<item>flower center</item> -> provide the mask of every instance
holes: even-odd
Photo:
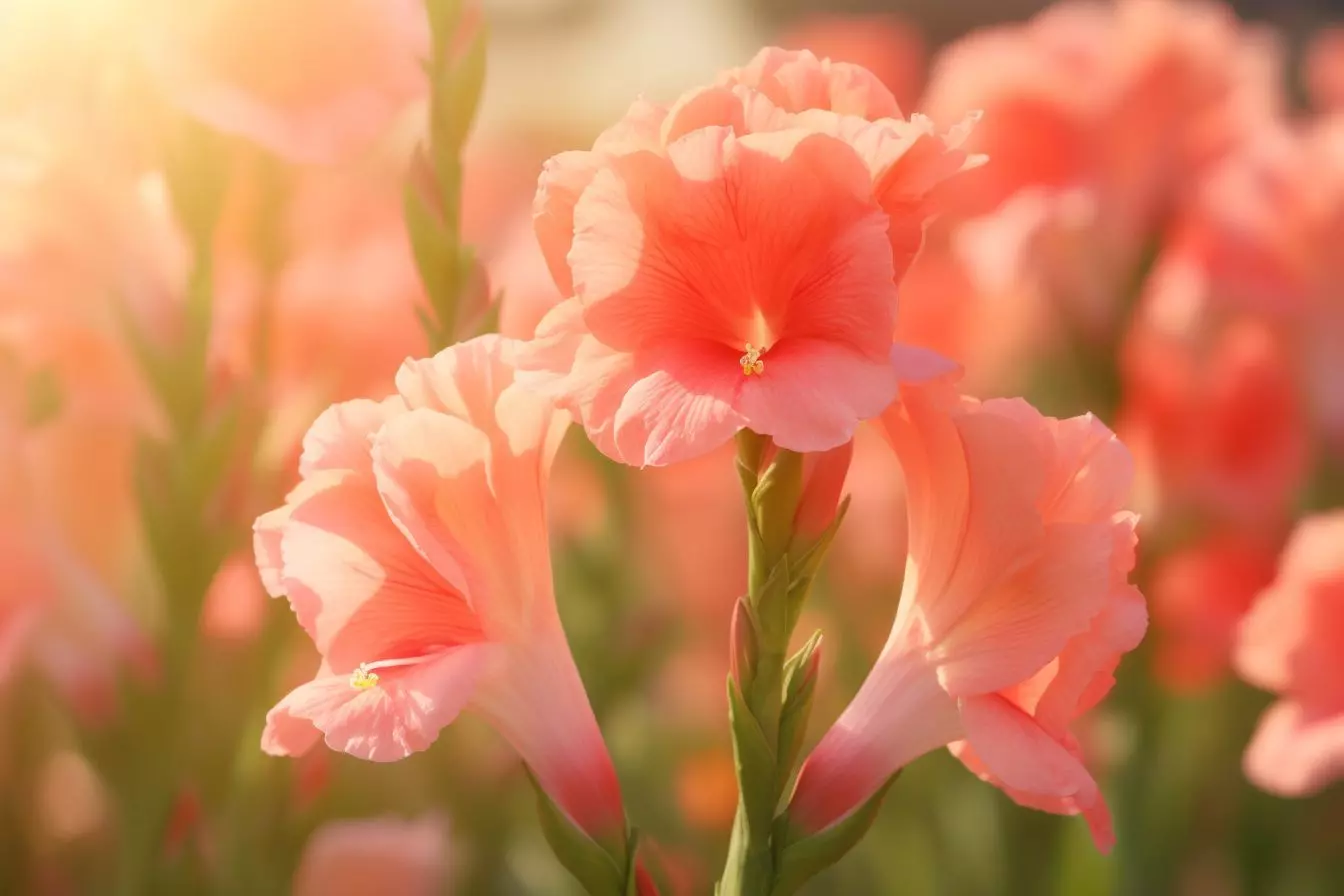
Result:
[[[361,663],[351,675],[350,680],[351,687],[358,690],[366,690],[375,687],[379,680],[379,676],[374,672],[370,670],[368,664]]]
[[[745,343],[745,353],[739,360],[744,376],[763,375],[764,363],[761,357],[765,350],[764,348],[756,348],[750,343]]]
[[[366,690],[376,687],[381,677],[374,670],[391,667],[397,667],[414,665],[426,662],[439,656],[441,652],[436,652],[421,656],[404,658],[390,659],[367,663],[362,663],[350,674],[350,686],[357,690]]]

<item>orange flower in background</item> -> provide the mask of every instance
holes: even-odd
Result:
[[[1051,292],[1054,288],[1050,259],[1064,257],[1070,250],[1066,240],[1053,239],[1065,233],[1046,225],[1061,216],[1063,198],[1035,191],[1022,191],[992,213],[966,220],[947,219],[934,227],[903,281],[896,330],[897,341],[928,348],[959,363],[966,372],[965,390],[983,396],[1015,395],[1028,387],[1037,366],[1069,332],[1069,322],[1061,320]]]
[[[1115,327],[1151,239],[1185,196],[1193,195],[1199,174],[1279,115],[1278,55],[1266,37],[1241,26],[1230,10],[1213,3],[1172,0],[1121,0],[1115,4],[1058,3],[1028,22],[981,30],[959,41],[942,54],[932,73],[923,106],[938,122],[954,121],[973,108],[985,111],[967,147],[989,155],[989,163],[959,183],[960,205],[965,212],[987,212],[1023,189],[1043,193],[1054,208],[1039,224],[1037,239],[1023,245],[1066,326],[1087,338],[1103,338]]]
[[[554,603],[546,526],[545,488],[549,466],[567,423],[544,401],[515,385],[506,356],[517,345],[490,335],[451,347],[430,360],[407,362],[397,377],[398,394],[379,404],[365,399],[334,406],[317,420],[305,441],[301,483],[284,506],[257,519],[256,553],[264,584],[273,595],[285,594],[324,659],[315,679],[291,692],[269,713],[262,747],[278,756],[303,753],[323,737],[331,748],[376,761],[395,761],[427,748],[462,709],[470,707],[486,718],[514,747],[555,802],[589,835],[624,841],[624,816],[616,776],[567,644]]]
[[[1180,690],[1200,690],[1220,682],[1229,670],[1233,645],[1239,623],[1257,595],[1274,577],[1277,554],[1273,542],[1232,532],[1211,534],[1162,558],[1148,588],[1157,643],[1155,672],[1167,686]]]
[[[848,441],[859,421],[877,414],[893,398],[900,376],[919,378],[938,368],[927,357],[892,350],[896,283],[919,248],[935,189],[968,163],[952,138],[939,138],[925,121],[862,121],[829,110],[886,115],[896,105],[878,81],[860,69],[767,49],[749,67],[724,74],[721,85],[690,92],[668,111],[641,101],[588,152],[567,152],[547,163],[535,205],[538,239],[565,301],[544,319],[521,362],[533,383],[577,415],[598,448],[614,459],[637,466],[669,464],[707,453],[745,427],[770,436],[781,448],[821,452]]]
[[[116,669],[129,661],[147,673],[153,660],[147,639],[134,617],[148,607],[129,603],[130,595],[148,590],[133,473],[137,442],[163,423],[127,332],[132,327],[155,348],[169,345],[180,329],[181,248],[152,182],[139,182],[114,152],[96,161],[80,151],[89,135],[12,120],[0,126],[0,462],[0,553],[5,554],[5,582],[0,588],[0,615],[9,617],[7,642],[12,648],[22,642],[28,655],[86,715],[106,715],[114,699]]]
[[[420,63],[428,54],[428,26],[422,5],[414,0],[192,0],[145,0],[143,45],[147,61],[167,96],[185,111],[221,131],[245,137],[288,159],[304,162],[331,162],[369,145],[427,86]]]
[[[1182,277],[1199,284],[1213,305],[1248,310],[1270,321],[1283,332],[1301,390],[1310,397],[1315,419],[1337,447],[1344,446],[1344,354],[1338,347],[1344,343],[1344,261],[1338,249],[1344,237],[1344,116],[1326,116],[1300,128],[1268,127],[1212,173],[1181,222],[1181,227],[1166,254]]]
[[[790,823],[809,833],[823,830],[858,808],[904,765],[934,748],[948,744],[965,765],[1025,806],[1086,817],[1099,847],[1107,850],[1113,841],[1109,814],[1096,783],[1083,765],[1070,725],[1109,692],[1120,657],[1139,643],[1147,624],[1143,597],[1126,581],[1134,562],[1136,515],[1123,510],[1132,473],[1128,454],[1107,428],[1090,416],[1061,420],[1044,417],[1022,401],[976,402],[937,386],[902,389],[902,403],[885,413],[881,423],[905,472],[909,491],[910,547],[901,599],[887,645],[855,698],[805,761],[789,809]]]
[[[217,240],[216,300],[211,342],[212,363],[217,379],[231,388],[262,376],[275,460],[291,466],[304,430],[330,403],[390,391],[399,364],[425,349],[425,338],[416,312],[426,302],[404,226],[398,194],[401,174],[397,160],[388,152],[363,163],[329,170],[306,170],[293,175],[279,209],[268,209],[261,204],[265,182],[253,169],[240,165],[239,185],[230,198]]]
[[[1344,776],[1344,550],[1344,513],[1334,512],[1300,521],[1282,556],[1276,580],[1257,599],[1240,630],[1236,654],[1236,669],[1249,683],[1277,694],[1282,698],[1265,712],[1244,758],[1245,773],[1258,787],[1283,796],[1305,796]]]
[[[926,72],[927,52],[924,40],[916,26],[898,16],[884,15],[844,15],[823,13],[806,17],[796,22],[780,36],[778,43],[785,48],[806,50],[818,57],[854,65],[872,73],[892,95],[901,110],[914,109],[923,86]]]
[[[1228,8],[1217,3],[1176,0],[1121,0],[1113,4],[1057,3],[1028,22],[980,30],[949,48],[935,65],[923,106],[937,120],[951,123],[973,108],[985,112],[970,145],[992,160],[961,186],[982,192],[980,202],[995,204],[1025,186],[1094,189],[1119,225],[1136,229],[1152,223],[1151,216],[1193,185],[1189,178],[1278,115],[1278,55],[1266,36],[1243,27]]]
[[[411,820],[385,818],[331,821],[319,828],[308,840],[293,882],[293,896],[364,896],[377,892],[395,893],[401,896],[431,896],[443,892],[451,864],[448,826],[445,820],[435,814]]]
[[[1224,323],[1201,311],[1199,292],[1155,278],[1153,290],[1125,342],[1120,360],[1124,390],[1117,428],[1136,452],[1145,502],[1172,519],[1193,513],[1231,522],[1253,531],[1276,531],[1290,515],[1310,467],[1312,446],[1304,407],[1286,349],[1272,327],[1246,315]]]
[[[1336,26],[1324,28],[1316,32],[1311,39],[1303,63],[1302,78],[1313,107],[1321,112],[1333,112],[1344,111],[1344,28]]]

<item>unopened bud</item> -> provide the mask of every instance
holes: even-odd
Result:
[[[853,455],[853,442],[851,441],[825,452],[809,453],[804,456],[802,493],[794,519],[795,545],[800,539],[804,544],[816,541],[833,522]]]

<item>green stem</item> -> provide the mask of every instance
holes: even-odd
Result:
[[[808,588],[790,581],[789,567],[793,545],[793,522],[802,490],[802,457],[789,451],[778,451],[766,472],[757,475],[765,441],[753,433],[744,433],[739,439],[739,468],[748,509],[750,544],[746,623],[737,637],[751,639],[751,661],[738,663],[738,680],[731,686],[739,689],[750,720],[734,720],[738,765],[739,799],[718,896],[769,896],[774,884],[775,866],[772,826],[782,792],[792,769],[781,769],[780,723],[784,700],[784,669],[793,626]],[[754,752],[743,742],[742,726],[754,720],[765,750]],[[750,765],[766,762],[768,769],[750,769]],[[742,644],[734,644],[732,650],[743,650]]]

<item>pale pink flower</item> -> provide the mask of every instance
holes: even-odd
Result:
[[[148,675],[153,655],[129,597],[142,593],[146,562],[133,474],[139,440],[162,421],[126,330],[133,327],[156,348],[174,337],[179,317],[180,247],[163,207],[118,153],[108,149],[96,159],[85,151],[92,134],[16,118],[0,125],[0,550],[6,575],[0,586],[0,636],[7,667],[22,660],[33,662],[86,718],[103,718],[114,708],[118,669],[130,663]]]
[[[376,818],[327,822],[308,839],[293,884],[293,896],[366,896],[373,893],[394,893],[406,896],[432,896],[443,892],[450,865],[449,830],[444,819],[436,815],[427,815],[416,819]]]
[[[236,175],[217,238],[214,316],[211,333],[210,365],[221,392],[236,395],[255,384],[266,389],[256,400],[267,411],[266,462],[291,470],[305,429],[320,412],[334,402],[391,391],[400,362],[423,352],[426,340],[416,312],[425,307],[425,296],[405,230],[399,193],[402,174],[399,161],[378,155],[361,164],[301,171],[290,180],[282,213],[274,221],[264,180],[243,167]],[[269,230],[275,243],[258,245]]]
[[[1045,418],[1021,400],[973,401],[938,386],[902,389],[902,401],[880,420],[908,479],[910,543],[905,581],[891,636],[858,694],[803,765],[789,811],[790,822],[807,833],[825,829],[861,805],[898,769],[930,750],[946,744],[971,769],[1025,806],[1086,817],[1099,847],[1108,849],[1113,840],[1109,814],[1097,785],[1083,764],[1070,724],[1107,694],[1120,656],[1138,644],[1147,623],[1144,601],[1126,579],[1134,562],[1136,516],[1122,509],[1132,478],[1128,454],[1107,428],[1089,415],[1065,420]]]
[[[315,679],[291,692],[269,714],[262,747],[275,755],[301,754],[323,737],[330,748],[375,761],[394,761],[427,748],[464,707],[480,713],[511,743],[555,802],[591,835],[625,837],[618,782],[560,625],[553,594],[546,526],[545,490],[550,463],[567,422],[548,402],[515,384],[506,356],[517,344],[490,335],[451,347],[430,360],[407,362],[397,376],[398,394],[382,402],[358,400],[334,406],[315,422],[305,441],[300,483],[284,506],[257,519],[255,547],[263,582],[273,595],[285,594],[324,659]]]
[[[245,137],[289,159],[306,162],[330,162],[370,144],[426,86],[421,62],[428,54],[428,25],[422,5],[412,0],[192,0],[151,0],[145,3],[142,43],[150,68],[168,97],[185,111],[219,130]]]
[[[1281,558],[1277,578],[1259,597],[1241,626],[1235,658],[1237,672],[1252,684],[1282,697],[1265,713],[1243,759],[1246,774],[1258,787],[1287,797],[1312,794],[1344,775],[1344,512],[1336,511],[1306,519],[1298,525]]]
[[[641,100],[587,152],[566,152],[548,162],[534,206],[537,234],[556,284],[567,299],[543,319],[520,365],[533,372],[528,380],[575,413],[599,449],[614,459],[637,466],[668,464],[706,453],[748,427],[792,451],[824,451],[848,441],[858,421],[874,416],[892,400],[900,378],[924,376],[923,362],[892,346],[897,283],[918,250],[941,184],[969,163],[958,145],[965,129],[939,137],[926,119],[866,121],[859,116],[897,114],[889,93],[864,70],[818,60],[810,54],[765,50],[747,67],[726,73],[717,85],[689,92],[669,110]]]

